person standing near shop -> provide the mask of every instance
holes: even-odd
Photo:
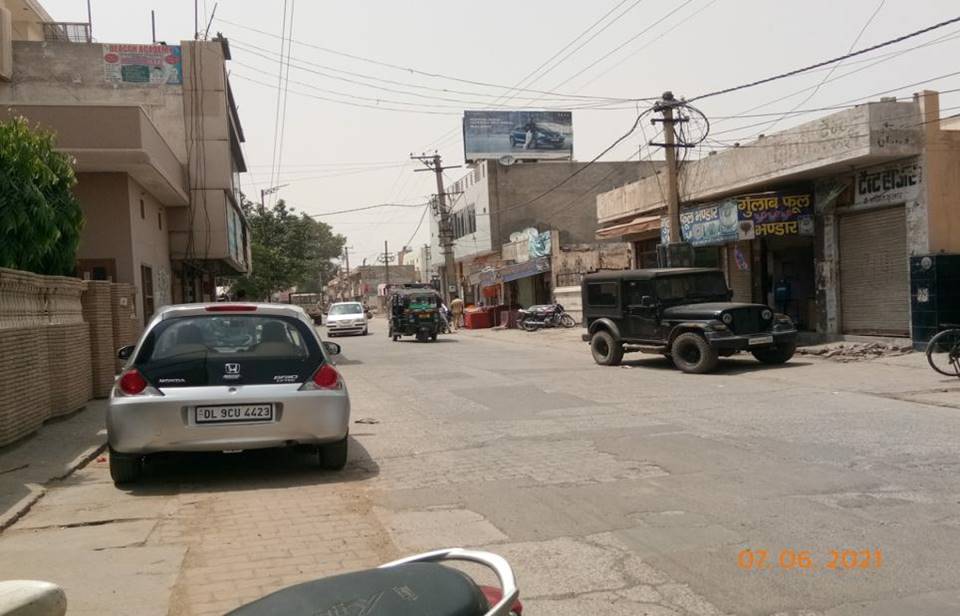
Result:
[[[458,329],[462,326],[462,322],[464,307],[464,301],[458,297],[454,297],[451,301],[451,305],[450,305],[452,316],[452,329]]]

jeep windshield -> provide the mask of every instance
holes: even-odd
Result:
[[[660,302],[669,303],[722,301],[728,300],[728,290],[722,273],[718,272],[696,274],[687,274],[657,278],[655,282],[656,294]]]

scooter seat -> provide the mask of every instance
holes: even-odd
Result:
[[[490,608],[482,592],[469,576],[457,570],[435,563],[410,563],[392,567],[354,572],[298,584],[275,592],[230,612],[228,616],[333,616],[361,614],[365,616],[481,616]]]

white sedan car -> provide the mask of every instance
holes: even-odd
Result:
[[[368,335],[368,322],[363,305],[359,302],[341,302],[332,304],[326,317],[326,326],[328,336],[343,334],[355,334]]]
[[[116,484],[137,480],[145,460],[157,452],[220,451],[292,446],[313,449],[322,468],[339,470],[346,464],[350,405],[346,384],[330,359],[341,351],[338,344],[321,341],[310,318],[300,307],[288,305],[211,303],[162,307],[147,326],[137,345],[122,348],[118,355],[127,362],[111,393],[107,414],[110,472]]]

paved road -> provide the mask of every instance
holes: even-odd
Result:
[[[388,342],[380,324],[370,336],[338,339],[345,351],[340,367],[348,380],[354,405],[351,462],[340,475],[315,471],[294,456],[272,453],[196,456],[160,462],[137,489],[118,492],[109,482],[101,458],[44,497],[27,516],[0,537],[0,577],[49,577],[66,584],[76,614],[214,614],[279,587],[318,575],[371,565],[401,554],[448,545],[483,546],[505,555],[516,568],[529,614],[843,616],[960,613],[960,408],[960,384],[941,379],[914,360],[844,364],[800,358],[782,368],[762,368],[749,359],[726,361],[719,375],[680,375],[660,357],[640,357],[625,368],[598,368],[568,333],[483,332],[448,335],[436,343]],[[837,569],[828,568],[836,550]]]

